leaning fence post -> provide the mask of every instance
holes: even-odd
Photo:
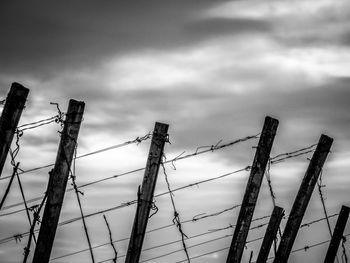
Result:
[[[52,171],[50,186],[40,229],[38,239],[33,258],[33,263],[45,263],[49,262],[50,256],[60,214],[65,192],[69,174],[70,168],[74,153],[85,106],[84,102],[79,102],[74,100],[70,100],[65,120],[55,164],[55,165]]]
[[[339,245],[343,236],[343,232],[344,232],[349,215],[350,211],[350,208],[346,206],[342,206],[341,210],[338,217],[337,221],[328,250],[326,256],[324,263],[333,263],[335,259]]]
[[[268,224],[262,244],[259,253],[256,263],[265,263],[268,257],[270,250],[279,228],[280,223],[284,215],[284,209],[280,207],[276,206],[274,208]]]
[[[142,246],[149,216],[153,201],[153,197],[159,169],[161,162],[165,143],[168,138],[168,125],[156,122],[153,135],[145,171],[142,186],[138,194],[138,204],[128,248],[125,263],[138,263],[141,253]]]
[[[9,150],[20,118],[25,105],[29,90],[20,84],[15,82],[16,83],[12,83],[11,88],[8,94],[2,113],[0,120],[0,178],[6,159]]]
[[[254,211],[259,192],[269,157],[278,125],[278,120],[274,119],[266,116],[264,125],[257,148],[250,175],[240,211],[232,240],[232,241],[226,263],[239,263],[241,260],[247,237]]]
[[[274,262],[275,263],[285,263],[287,262],[292,248],[303,218],[314,188],[331,147],[333,139],[325,135],[322,135],[319,140],[317,147],[314,153],[304,177],[300,187],[291,211],[280,243],[278,249]]]

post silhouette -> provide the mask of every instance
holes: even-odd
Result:
[[[262,244],[259,253],[256,263],[266,263],[270,250],[274,240],[275,240],[279,227],[281,221],[284,215],[284,209],[280,207],[276,206],[274,208],[268,224]]]
[[[18,83],[14,82],[12,84],[5,103],[0,120],[0,176],[1,178],[2,171],[15,133],[23,110],[24,109],[26,100],[30,90]]]
[[[309,165],[302,182],[295,200],[291,211],[280,243],[278,249],[276,256],[273,263],[286,263],[288,259],[303,218],[310,199],[316,183],[321,172],[331,147],[333,139],[323,134],[320,138],[317,146]]]
[[[38,239],[33,258],[33,263],[49,263],[51,252],[56,232],[67,183],[69,175],[70,168],[74,153],[82,119],[85,105],[84,102],[74,101],[76,100],[70,100],[65,120],[55,164],[55,165],[51,173],[48,192],[47,200],[39,233]]]
[[[349,215],[350,211],[350,208],[346,206],[342,206],[341,210],[339,214],[335,228],[332,237],[330,244],[328,248],[324,263],[333,263],[336,257],[338,248],[342,238],[343,238],[343,233],[345,229]]]
[[[152,205],[155,187],[158,175],[159,168],[162,160],[164,145],[168,138],[168,125],[156,122],[155,126],[145,171],[142,186],[138,192],[138,203],[133,226],[126,257],[125,263],[138,263],[141,254],[142,246],[145,234],[149,216]]]
[[[226,263],[239,263],[241,260],[249,230],[259,193],[262,181],[268,161],[270,157],[270,153],[276,133],[279,121],[270,117],[266,117],[262,132],[260,138],[251,170],[250,175],[237,221],[229,252]]]

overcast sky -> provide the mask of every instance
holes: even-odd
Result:
[[[329,215],[338,213],[342,205],[349,205],[350,130],[350,2],[343,0],[318,0],[172,1],[167,0],[135,1],[4,1],[0,2],[0,99],[5,99],[12,82],[18,82],[31,89],[20,125],[53,116],[58,112],[49,102],[57,102],[65,112],[70,98],[85,101],[86,108],[79,138],[78,155],[134,139],[151,131],[156,121],[168,123],[171,144],[166,145],[165,153],[168,158],[195,151],[197,147],[214,145],[221,139],[223,143],[259,133],[266,115],[277,118],[280,122],[271,155],[296,150],[316,143],[322,133],[335,139],[323,173],[324,193]],[[176,162],[176,170],[166,165],[171,186],[175,188],[251,165],[258,140],[250,140],[239,145]],[[241,203],[249,173],[245,172],[175,193],[174,198],[182,220],[187,220],[198,214],[217,212]],[[146,164],[150,139],[138,145],[131,145],[77,160],[76,172],[78,185],[142,167]],[[82,204],[86,214],[121,204],[136,198],[137,186],[142,182],[143,171],[83,188]],[[17,158],[24,170],[54,162],[59,140],[59,125],[51,124],[24,133],[20,140],[21,150]],[[276,196],[276,203],[289,213],[299,186],[312,155],[308,154],[271,166],[271,180]],[[88,248],[81,221],[58,228],[52,258]],[[239,208],[214,217],[183,225],[185,233],[191,236],[236,224]],[[110,222],[114,241],[130,236],[135,206],[105,213]],[[29,225],[24,211],[7,217],[2,214],[24,208],[18,206],[0,212],[0,239],[29,231]],[[49,168],[21,175],[27,199],[42,196],[46,187]],[[328,240],[329,236],[325,220],[300,230],[294,249]],[[169,195],[155,199],[160,211],[149,220],[149,229],[171,224],[173,214]],[[93,246],[109,242],[108,233],[102,214],[86,219]],[[27,237],[20,242],[11,241],[0,245],[1,262],[21,262]],[[146,235],[144,249],[180,239],[177,229],[173,227]],[[326,252],[326,244],[308,250],[291,254],[289,262],[321,262]],[[254,218],[272,214],[272,203],[267,184],[264,180]],[[228,237],[189,249],[189,255],[193,257],[229,246],[232,239]],[[80,216],[74,193],[69,191],[66,196],[61,215],[62,221]],[[324,217],[319,195],[315,188],[304,222]],[[141,258],[145,260],[182,248],[180,242],[165,247],[145,251]],[[194,245],[233,233],[233,228],[224,231],[186,240],[188,246]],[[224,250],[190,261],[207,263],[225,262],[228,250]],[[94,250],[96,263],[113,257],[112,248],[108,245]],[[51,262],[91,262],[88,251]],[[185,259],[185,254],[181,251],[149,262],[170,263]],[[242,262],[248,262],[251,249],[256,260],[261,241],[248,243]],[[21,202],[20,192],[15,181],[6,205]],[[160,171],[156,194],[166,191],[164,176]],[[126,253],[128,241],[115,243],[120,256]],[[249,233],[248,240],[263,236],[265,227]],[[0,194],[5,190],[8,180],[0,180]],[[2,177],[10,175],[11,167],[8,161]],[[337,217],[332,217],[330,221],[333,229]],[[267,219],[255,223],[267,223]],[[349,225],[344,233],[350,233]],[[35,250],[33,244],[30,259]],[[345,247],[350,251],[349,241]]]

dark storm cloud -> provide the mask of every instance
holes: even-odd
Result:
[[[79,67],[90,67],[113,55],[146,48],[159,49],[187,44],[186,38],[182,36],[181,29],[188,19],[193,13],[211,5],[211,1],[157,1],[144,2],[134,1],[123,2],[119,1],[73,1],[57,2],[35,1],[27,2],[3,1],[0,10],[0,33],[2,40],[0,44],[0,52],[2,72],[21,73],[29,73],[35,77],[47,78],[51,75],[44,75],[43,72],[54,74],[56,71],[69,70]]]
[[[260,132],[264,117],[269,115],[280,120],[280,126],[275,145],[279,145],[278,151],[286,151],[303,147],[317,142],[322,132],[336,138],[337,145],[345,144],[341,147],[349,146],[347,142],[350,138],[346,131],[350,129],[350,119],[348,115],[350,108],[348,101],[350,94],[348,87],[350,83],[350,78],[331,78],[325,84],[306,87],[299,89],[283,89],[267,87],[252,92],[239,94],[225,90],[195,89],[177,88],[179,89],[161,90],[125,91],[119,92],[114,104],[108,103],[95,107],[91,105],[92,111],[85,116],[86,120],[84,128],[92,132],[98,130],[113,134],[115,131],[122,132],[135,129],[140,126],[152,128],[155,121],[162,121],[171,124],[170,133],[174,142],[172,150],[194,149],[198,146],[210,143],[214,144],[220,139],[228,140],[242,137]],[[89,121],[89,114],[95,114],[106,117],[104,122]],[[295,137],[294,141],[289,139]]]
[[[206,18],[198,21],[194,21],[188,25],[187,29],[190,37],[199,37],[206,38],[216,36],[233,36],[238,34],[261,33],[268,32],[272,30],[272,25],[268,21],[260,19],[236,18]]]

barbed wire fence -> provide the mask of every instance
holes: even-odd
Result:
[[[220,139],[216,144],[197,147],[195,151],[191,153],[185,154],[185,150],[174,158],[168,160],[164,158],[161,164],[167,185],[168,191],[156,195],[153,197],[158,198],[162,196],[169,195],[172,203],[174,216],[172,224],[161,226],[147,231],[147,234],[171,227],[175,224],[181,235],[181,239],[163,243],[144,249],[146,251],[178,243],[182,243],[182,248],[175,250],[142,260],[141,262],[147,262],[172,255],[179,252],[185,252],[186,259],[178,262],[189,262],[193,259],[199,258],[228,249],[228,247],[217,249],[214,251],[192,257],[188,254],[191,249],[231,237],[233,233],[226,233],[224,235],[190,245],[186,245],[186,240],[194,239],[198,237],[209,236],[214,233],[231,230],[236,226],[232,225],[224,226],[222,228],[212,229],[193,235],[188,235],[184,233],[182,225],[190,223],[196,223],[209,218],[218,217],[228,212],[240,207],[240,205],[236,205],[211,213],[204,213],[193,215],[187,220],[181,221],[173,196],[175,192],[221,179],[238,173],[251,171],[249,165],[228,173],[191,183],[174,189],[170,184],[165,164],[169,164],[176,171],[176,162],[197,156],[206,153],[213,152],[253,139],[260,138],[258,134],[231,141],[225,144]],[[151,138],[153,134],[150,132],[143,136],[140,136],[126,142],[114,145],[81,155],[77,156],[75,151],[73,166],[71,173],[72,188],[67,189],[67,192],[74,191],[78,200],[81,216],[58,223],[60,227],[77,221],[82,220],[84,225],[84,229],[89,243],[89,248],[52,258],[51,261],[89,251],[93,262],[94,262],[93,250],[109,245],[113,248],[114,257],[99,262],[117,262],[117,259],[125,257],[125,255],[119,255],[114,245],[115,243],[128,240],[127,237],[117,240],[113,240],[111,228],[104,214],[109,212],[136,204],[138,200],[131,200],[116,206],[111,207],[88,214],[83,213],[82,207],[79,196],[82,194],[81,188],[92,186],[99,183],[131,174],[145,169],[143,167],[115,175],[92,181],[78,186],[76,182],[75,160],[132,144],[138,144]],[[9,186],[5,193],[0,206],[4,204],[12,183],[15,177],[17,178],[23,202],[3,207],[1,211],[8,210],[24,204],[25,208],[7,213],[0,213],[0,217],[4,217],[25,211],[27,215],[30,228],[28,232],[18,234],[0,239],[0,245],[12,241],[21,241],[21,239],[28,236],[27,246],[24,249],[24,263],[27,260],[30,250],[32,238],[36,242],[35,234],[39,230],[34,228],[40,223],[40,213],[45,203],[47,194],[33,199],[26,200],[24,188],[20,179],[20,175],[50,167],[53,164],[50,164],[26,170],[23,170],[19,167],[20,163],[16,159],[21,147],[20,140],[25,132],[53,123],[56,123],[62,126],[64,118],[64,113],[60,111],[58,103],[50,103],[57,107],[58,114],[51,117],[18,126],[16,130],[15,149],[10,151],[11,163],[13,170],[12,175],[0,179],[2,180],[9,179]],[[90,241],[86,224],[85,219],[91,217],[100,215],[103,214],[108,230],[109,242],[102,244],[93,246]],[[273,165],[314,152],[315,144],[297,150],[279,154],[269,159],[268,168],[265,174],[268,185],[271,198],[274,206],[276,203],[276,195],[272,185],[270,170]],[[333,214],[329,216],[325,204],[324,194],[322,190],[325,186],[322,182],[322,175],[318,183],[319,196],[322,202],[324,213],[324,217],[302,224],[300,229],[308,227],[325,220],[331,235],[332,233],[329,220],[339,214]],[[303,251],[307,252],[312,248],[329,242],[329,240],[325,240],[315,244],[307,245],[299,249],[293,250],[292,253]],[[348,261],[345,244],[346,238],[349,234],[345,234],[342,241],[342,254],[341,259],[343,263]],[[252,230],[259,229],[264,227],[268,224],[265,222],[249,228]],[[254,222],[270,218],[268,215],[259,218],[253,219]],[[264,237],[259,237],[248,241],[245,243],[252,243],[260,240]],[[33,203],[40,200],[41,202],[28,207],[28,203]]]

